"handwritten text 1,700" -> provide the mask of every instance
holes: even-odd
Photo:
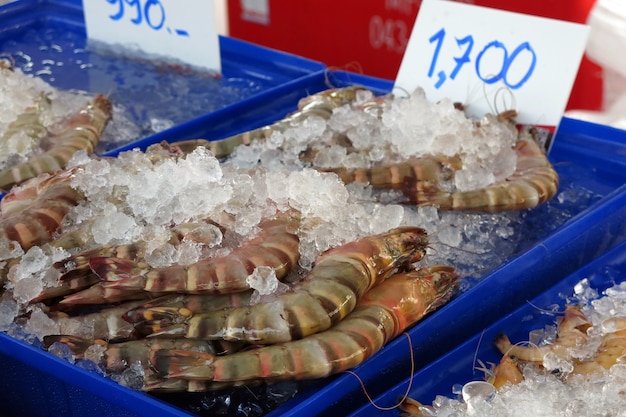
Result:
[[[513,90],[521,88],[529,79],[532,75],[537,63],[537,56],[529,42],[524,42],[518,45],[510,55],[506,45],[499,41],[493,40],[485,45],[475,57],[474,66],[477,77],[487,84],[493,84],[501,80],[509,88]],[[435,88],[439,89],[448,78],[454,80],[464,65],[471,62],[471,54],[474,47],[474,39],[470,34],[462,38],[455,38],[457,46],[460,50],[460,55],[452,58],[456,63],[448,76],[445,71],[441,70],[436,73],[437,77]],[[430,44],[436,44],[428,72],[428,76],[432,77],[435,73],[443,44],[446,36],[446,30],[442,28],[429,38]],[[493,59],[494,54],[502,54],[501,62],[494,72],[485,73],[483,60],[488,56]],[[523,54],[528,55],[520,61],[526,68],[516,72],[518,79],[511,81],[509,72],[516,59],[520,58]],[[489,67],[493,71],[494,67]]]

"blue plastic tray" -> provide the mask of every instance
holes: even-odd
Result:
[[[132,85],[145,87],[146,94],[158,88],[152,79],[145,79],[145,72],[149,70],[156,73],[150,66],[134,63],[132,69],[120,68],[118,63],[85,50],[86,34],[81,0],[19,0],[0,7],[0,54],[18,56],[16,66],[22,64],[19,54],[23,52],[30,56],[32,68],[28,73],[46,72],[51,66],[53,75],[43,74],[42,78],[57,88],[67,90],[71,89],[108,94],[115,100],[117,91]],[[324,64],[297,56],[266,48],[228,37],[219,36],[222,65],[222,76],[219,81],[209,80],[203,85],[211,86],[212,95],[206,100],[203,96],[202,103],[206,101],[208,110],[188,116],[177,114],[174,119],[185,118],[172,128],[134,138],[125,143],[101,144],[97,150],[101,153],[110,153],[127,144],[148,136],[154,143],[166,139],[182,139],[204,136],[233,134],[232,129],[248,130],[247,123],[262,119],[273,112],[272,106],[265,106],[269,100],[293,99],[306,93],[303,89],[309,78],[324,71]],[[146,114],[146,108],[151,108],[149,103],[125,102],[128,112],[137,125],[149,124]],[[53,30],[62,30],[63,36],[69,39],[67,47],[54,49],[41,43],[33,32],[45,38]],[[221,112],[228,109],[234,114],[241,113],[251,114],[252,119],[240,120],[236,123],[220,124]],[[182,93],[176,104],[184,112],[184,97]],[[166,109],[158,109],[160,117],[167,119]],[[200,76],[193,86],[204,84]],[[50,61],[62,62],[62,66],[51,65]],[[255,115],[249,110],[253,107],[257,107]]]
[[[416,369],[422,368],[465,341],[484,328],[615,246],[626,238],[626,131],[605,126],[564,118],[561,123],[549,157],[562,179],[562,187],[571,184],[585,188],[602,197],[588,208],[583,210],[547,235],[535,234],[532,217],[549,215],[540,207],[529,213],[526,242],[520,245],[517,253],[445,306],[409,330]],[[367,401],[360,384],[353,375],[344,374],[323,380],[268,416],[314,416],[327,414],[346,415]],[[370,359],[354,370],[364,382],[370,395],[379,396],[407,376],[411,356],[406,338],[399,337]],[[344,73],[331,73],[326,77],[337,85],[358,84],[380,91],[387,91],[393,86],[390,82]]]
[[[625,131],[570,119],[564,119],[559,129],[550,157],[560,175],[570,183],[583,187],[596,194],[596,201],[546,236],[538,236],[532,229],[533,212],[529,212],[527,244],[520,246],[518,253],[448,304],[410,330],[417,369],[423,368],[466,341],[488,326],[626,239],[626,159],[624,155]],[[100,415],[147,416],[160,415],[183,416],[189,413],[145,394],[124,388],[0,333],[0,365],[6,372],[0,379],[0,403],[14,415],[85,415],[95,411]],[[313,382],[309,388],[268,416],[346,415],[367,402],[358,381],[351,375],[344,374]],[[355,370],[364,381],[373,396],[381,395],[403,381],[408,375],[410,355],[406,338],[400,337]],[[267,101],[263,112],[256,104],[235,112],[226,108],[222,113],[223,131],[250,129],[236,124],[238,120],[248,120],[253,128],[278,120],[296,108],[297,100],[306,94],[299,90],[289,97]],[[344,72],[330,72],[308,80],[303,91],[313,93],[332,86],[363,85],[381,93],[391,89],[391,82]],[[156,140],[148,138],[131,145],[144,148]],[[39,398],[38,402],[23,401],[19,398]],[[209,139],[223,137],[215,133]]]
[[[527,340],[529,331],[555,324],[555,316],[542,313],[541,309],[550,309],[555,305],[561,306],[560,311],[566,306],[563,297],[570,297],[574,295],[574,286],[584,279],[588,279],[591,287],[599,293],[614,285],[626,280],[626,243],[622,243],[601,257],[579,269],[518,309],[500,319],[453,350],[414,374],[413,379],[413,387],[408,396],[429,406],[437,395],[443,395],[455,399],[452,389],[454,384],[463,384],[476,380],[483,380],[483,372],[474,370],[476,357],[486,363],[498,363],[502,356],[492,343],[499,333],[506,333],[512,341]],[[374,400],[376,404],[383,407],[395,404],[407,391],[409,378]],[[384,412],[378,410],[368,403],[349,415],[354,417],[383,416],[398,416],[398,410]]]

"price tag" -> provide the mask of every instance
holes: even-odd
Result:
[[[506,110],[518,110],[518,123],[553,127],[558,126],[566,106],[583,55],[589,28],[585,25],[526,15],[444,0],[423,0],[398,73],[394,88],[397,95],[413,92],[419,86],[424,89],[429,100],[434,101],[446,98],[463,103],[471,116],[481,117],[486,113],[496,113]]]
[[[118,45],[140,50],[144,53],[172,58],[200,68],[221,72],[221,63],[213,0],[83,0],[83,4],[88,38],[109,44]]]

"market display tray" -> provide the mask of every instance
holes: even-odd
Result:
[[[412,354],[418,372],[473,337],[482,330],[621,243],[626,237],[626,161],[623,148],[626,141],[626,131],[571,119],[563,119],[555,139],[550,158],[563,180],[562,186],[567,190],[574,188],[587,190],[593,197],[589,204],[561,221],[561,225],[543,235],[534,230],[534,216],[552,215],[550,210],[559,211],[559,198],[535,215],[529,212],[523,241],[514,255],[504,260],[502,264],[467,286],[461,294],[408,331],[412,341],[412,352],[405,337],[399,337],[354,370],[364,383],[370,395],[379,397],[407,379]],[[187,416],[193,413],[144,393],[130,390],[100,376],[91,373],[0,333],[0,365],[4,371],[0,383],[0,400],[8,415],[81,415],[150,416],[154,415]],[[352,374],[341,374],[312,382],[294,398],[267,415],[271,416],[347,415],[368,402],[358,381]],[[351,73],[330,71],[309,79],[303,86],[307,95],[330,88],[357,84],[365,86],[380,94],[390,91],[392,82]],[[292,100],[268,100],[261,116],[256,105],[236,112],[224,111],[225,118],[244,118],[260,126],[280,119],[296,108],[297,100],[305,95],[301,91],[293,94]],[[133,143],[131,147],[145,148],[159,139],[153,138]],[[220,139],[217,133],[209,139]]]

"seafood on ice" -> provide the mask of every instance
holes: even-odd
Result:
[[[447,131],[445,126],[440,126],[441,133],[437,137],[423,126],[414,126],[411,120],[404,127],[411,136],[402,146],[394,141],[394,137],[405,137],[407,133],[389,125],[389,120],[402,117],[423,118],[432,116],[418,106],[426,100],[422,90],[418,88],[409,101],[389,95],[378,97],[365,88],[349,87],[341,89],[334,89],[315,94],[301,101],[299,110],[274,124],[206,144],[219,157],[232,156],[235,161],[251,162],[264,160],[264,155],[278,149],[285,160],[285,165],[309,166],[324,172],[334,172],[346,183],[358,182],[370,185],[374,189],[397,190],[402,194],[391,201],[419,205],[434,205],[443,210],[471,210],[493,212],[529,209],[544,203],[556,195],[558,187],[558,175],[547,158],[543,145],[538,143],[537,128],[525,127],[519,132],[514,123],[513,112],[509,111],[501,116],[487,115],[481,121],[472,121],[453,103],[445,100],[432,107],[439,110],[442,121],[451,120],[458,131]],[[356,113],[354,125],[345,126],[333,122],[333,116],[346,112]],[[290,134],[290,129],[309,123],[311,136]],[[410,112],[404,102],[419,103]],[[487,142],[472,148],[471,144],[477,141]],[[416,116],[416,109],[425,112],[423,116]],[[487,166],[493,166],[493,172],[485,172]],[[514,169],[507,171],[507,163]],[[289,153],[295,154],[289,162]]]
[[[88,341],[101,340],[92,348],[124,363],[137,359],[148,366],[141,389],[202,391],[218,386],[322,377],[356,366],[418,320],[449,299],[458,285],[459,269],[439,260],[430,232],[421,223],[442,224],[438,208],[493,220],[497,211],[531,209],[547,201],[557,192],[558,178],[531,130],[519,132],[512,121],[495,115],[473,122],[450,103],[436,104],[437,110],[425,110],[427,119],[441,120],[440,130],[423,149],[408,149],[405,142],[390,141],[403,133],[393,126],[414,101],[425,107],[420,91],[409,98],[377,97],[363,87],[329,90],[303,99],[297,111],[276,124],[213,143],[201,140],[155,144],[143,152],[136,149],[112,158],[93,158],[86,152],[74,152],[63,170],[38,176],[12,188],[0,207],[0,260],[4,262],[0,277],[5,282],[3,299],[10,297],[18,304],[16,316],[21,321],[29,317],[29,331],[51,346],[57,342],[69,346],[75,356],[86,355]],[[106,125],[107,107],[103,101],[93,103],[91,127]],[[289,357],[295,361],[311,357],[308,367],[295,369],[267,367]],[[90,137],[94,140],[97,128],[80,129]],[[104,369],[119,371],[106,358]],[[411,125],[411,135],[423,135]]]
[[[540,346],[531,346],[513,345],[505,334],[500,335],[495,342],[498,349],[503,355],[515,358],[519,364],[527,363],[539,365],[550,372],[559,372],[565,379],[574,378],[578,375],[588,376],[606,371],[614,365],[622,362],[626,354],[626,316],[617,316],[606,318],[600,325],[600,329],[594,329],[590,320],[576,306],[568,305],[563,316],[559,321],[556,339],[551,343]],[[588,344],[594,346],[595,341],[590,340],[589,334],[601,335],[599,344],[594,354],[590,355],[585,348]],[[512,383],[520,381],[508,381]]]
[[[253,347],[218,355],[209,341],[183,338],[151,338],[119,343],[97,342],[105,348],[101,351],[105,369],[110,372],[120,371],[120,364],[127,367],[138,361],[145,370],[146,376],[143,390],[203,390],[209,387],[220,387],[265,381],[319,378],[349,369],[359,364],[382,348],[388,342],[426,315],[447,302],[458,287],[458,276],[453,268],[448,266],[432,266],[406,272],[397,273],[365,293],[353,311],[329,329],[301,339],[257,348]],[[47,343],[59,342],[69,345],[75,353],[79,354],[94,343],[66,336],[49,336]]]
[[[329,328],[343,319],[353,310],[362,296],[398,270],[421,260],[425,253],[428,241],[423,228],[405,227],[377,235],[369,236],[326,251],[319,256],[310,272],[300,281],[293,285],[289,291],[278,295],[270,302],[206,312],[192,315],[187,318],[188,309],[172,312],[171,326],[156,327],[154,335],[182,335],[188,338],[236,340],[257,344],[270,344],[300,339]]]
[[[485,372],[485,380],[472,380],[461,389],[460,385],[451,388],[458,397],[449,397],[443,394],[437,395],[431,404],[424,404],[413,398],[408,397],[402,400],[399,409],[402,417],[495,415],[512,416],[535,414],[558,416],[585,415],[619,415],[624,408],[624,384],[626,377],[624,362],[626,355],[626,320],[622,314],[626,307],[626,282],[621,281],[604,290],[602,296],[590,285],[590,280],[585,278],[576,284],[573,297],[559,292],[559,296],[565,298],[564,307],[558,307],[561,303],[551,304],[539,314],[554,316],[554,321],[549,320],[544,327],[529,325],[527,315],[520,316],[519,326],[513,325],[511,331],[518,334],[529,329],[528,338],[512,342],[503,332],[494,339],[494,348],[501,356],[501,361],[487,365],[478,360],[480,367],[474,368]],[[612,279],[616,278],[612,272],[608,272]]]
[[[6,192],[13,186],[43,173],[51,174],[66,167],[73,154],[81,150],[90,155],[93,154],[103,132],[112,117],[112,104],[108,98],[101,94],[92,98],[71,92],[61,91],[49,85],[39,78],[26,76],[20,69],[13,68],[10,64],[0,65],[0,90],[8,97],[15,95],[14,87],[21,84],[20,99],[12,101],[12,108],[2,109],[5,114],[0,120],[0,189]]]

